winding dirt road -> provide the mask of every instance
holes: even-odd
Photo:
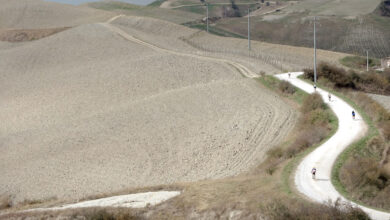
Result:
[[[295,175],[295,183],[298,190],[310,199],[322,203],[328,202],[329,200],[333,202],[340,198],[342,202],[349,203],[362,209],[373,219],[390,219],[390,213],[388,213],[365,207],[352,202],[344,198],[334,187],[331,182],[331,173],[334,162],[340,153],[356,140],[363,136],[367,130],[367,126],[359,114],[358,113],[355,120],[352,119],[351,113],[353,109],[351,106],[341,99],[332,94],[332,98],[330,102],[328,100],[328,92],[318,88],[317,90],[339,119],[339,126],[337,132],[327,141],[304,158],[297,168]],[[313,86],[297,78],[303,72],[298,72],[294,73],[291,73],[291,78],[289,78],[287,73],[283,74],[277,75],[279,79],[288,81],[297,87],[308,93],[313,93],[314,91]],[[310,172],[314,166],[317,170],[316,180],[313,180]]]

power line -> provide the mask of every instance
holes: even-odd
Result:
[[[317,79],[317,68],[316,70],[317,64],[317,59],[316,44],[316,21],[317,17],[314,17],[314,84],[316,87]]]
[[[251,50],[251,46],[250,33],[250,8],[248,8],[248,50],[250,51]]]

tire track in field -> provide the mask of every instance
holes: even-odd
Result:
[[[144,41],[133,36],[127,33],[121,29],[111,24],[111,22],[112,22],[119,18],[123,16],[124,15],[119,15],[109,19],[107,22],[103,23],[99,23],[102,25],[113,32],[114,32],[122,37],[127,40],[150,48],[157,51],[168,53],[180,56],[184,56],[189,57],[215,62],[227,64],[233,66],[239,73],[248,78],[254,78],[258,77],[258,75],[247,68],[243,65],[239,63],[232,61],[224,59],[205,56],[198,55],[187,53],[182,52],[174,51],[160,47]]]

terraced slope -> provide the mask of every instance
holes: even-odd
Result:
[[[8,192],[15,195],[17,200],[38,199],[54,196],[75,199],[91,194],[114,191],[124,188],[221,177],[237,174],[253,166],[263,159],[265,151],[284,138],[294,125],[296,116],[292,109],[252,79],[243,78],[236,69],[223,62],[203,60],[162,51],[129,41],[100,23],[79,26],[40,40],[26,43],[13,47],[0,47],[0,125],[0,194]]]

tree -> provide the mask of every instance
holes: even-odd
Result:
[[[231,6],[233,10],[234,14],[233,12],[233,17],[241,17],[240,10],[239,12],[239,7],[236,5],[235,0],[230,0],[231,2]]]

